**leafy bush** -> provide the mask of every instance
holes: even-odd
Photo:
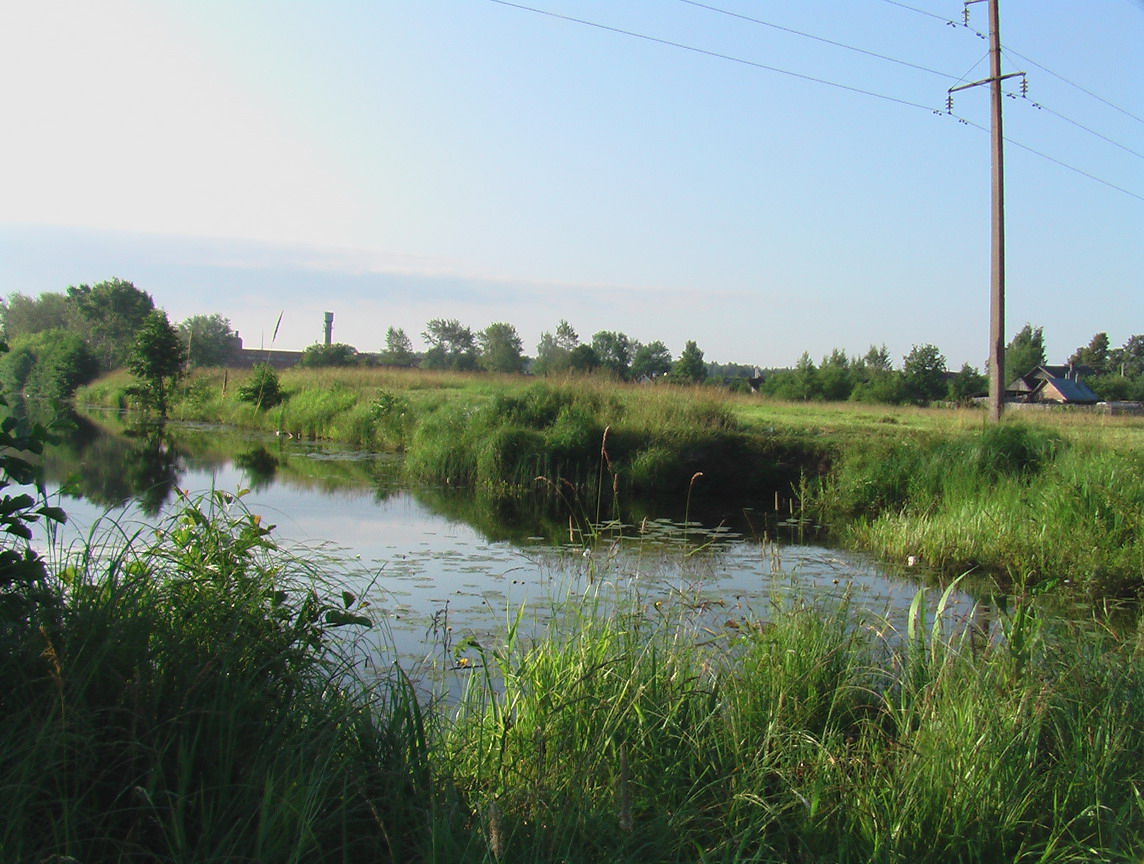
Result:
[[[298,364],[304,368],[336,367],[356,365],[357,361],[357,349],[344,343],[323,344],[319,343],[308,346],[304,351]]]
[[[261,409],[271,408],[284,401],[285,395],[281,389],[278,373],[268,364],[255,364],[249,378],[238,388],[237,397],[240,401],[252,404]]]
[[[78,387],[93,380],[98,372],[97,360],[85,341],[78,334],[62,330],[49,330],[20,339],[0,362],[0,379],[9,392],[23,391],[29,396],[55,401],[70,398]]]

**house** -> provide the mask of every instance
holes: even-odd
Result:
[[[1091,375],[1095,371],[1086,366],[1070,364],[1071,365],[1043,365],[1014,380],[1006,389],[1006,398],[1012,401],[1024,403],[1049,403],[1079,405],[1094,405],[1099,401],[1098,396],[1080,379],[1084,375]]]

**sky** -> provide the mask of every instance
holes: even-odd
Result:
[[[428,320],[456,319],[476,332],[496,321],[515,325],[527,353],[564,318],[586,342],[599,330],[621,331],[639,342],[662,341],[676,355],[693,339],[709,360],[773,367],[884,344],[897,362],[915,345],[936,344],[954,370],[966,362],[983,369],[988,352],[990,269],[989,86],[946,92],[988,76],[987,3],[955,0],[520,0],[195,0],[38,0],[0,5],[0,294],[38,294],[119,276],[151,294],[175,322],[196,314],[223,314],[251,348],[301,349],[323,338],[323,312],[334,312],[334,339],[368,352],[383,348],[388,327],[403,328],[419,349]],[[1044,328],[1049,362],[1060,362],[1102,330],[1116,347],[1144,328],[1144,0],[1005,0],[1000,9],[1005,73],[1026,72],[1005,82],[1007,337],[1027,323]]]

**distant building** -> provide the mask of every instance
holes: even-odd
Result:
[[[232,356],[227,365],[231,368],[243,369],[252,367],[256,364],[266,364],[278,370],[294,367],[302,357],[302,352],[271,349],[252,349],[242,348]]]
[[[1006,398],[1012,401],[1022,403],[1049,403],[1075,405],[1095,405],[1099,400],[1095,393],[1081,380],[1082,376],[1093,374],[1094,370],[1085,365],[1043,365],[1014,380],[1006,389]]]

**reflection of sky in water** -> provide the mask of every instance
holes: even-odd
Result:
[[[637,592],[648,602],[672,599],[697,608],[713,633],[750,617],[765,618],[774,600],[797,595],[838,598],[848,595],[856,608],[902,623],[919,584],[898,575],[889,575],[864,556],[819,547],[765,543],[726,531],[706,532],[698,526],[686,530],[665,520],[621,528],[618,537],[605,535],[588,548],[558,548],[538,539],[533,546],[490,541],[469,525],[431,513],[406,492],[396,492],[381,501],[368,489],[328,491],[275,481],[246,495],[245,505],[275,527],[274,536],[282,546],[318,549],[335,557],[349,588],[369,600],[369,613],[379,621],[379,630],[367,639],[385,647],[375,649],[380,659],[396,650],[404,665],[417,670],[432,656],[442,657],[442,640],[456,644],[464,635],[499,631],[523,603],[535,622],[543,622],[553,601],[594,584],[612,583]],[[188,491],[237,490],[248,482],[237,468],[197,469],[192,465],[179,484]],[[66,497],[60,501],[69,514],[69,524],[62,535],[65,542],[84,536],[105,511],[84,501]],[[129,506],[109,514],[125,530],[143,526],[143,518]],[[958,594],[951,605],[953,615],[967,615],[972,600]]]

